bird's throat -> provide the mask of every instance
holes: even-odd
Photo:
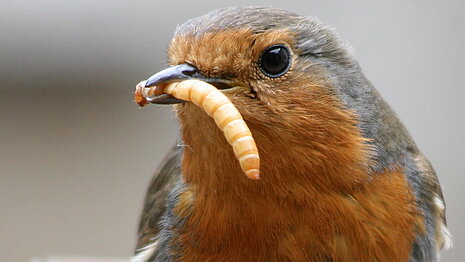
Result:
[[[226,140],[223,133],[215,124],[212,118],[205,113],[201,109],[190,103],[177,106],[177,113],[180,120],[183,143],[185,147],[182,165],[182,173],[187,183],[198,186],[204,186],[211,189],[220,190],[225,183],[233,182],[233,180],[238,180],[250,182],[243,173],[235,156],[231,147]]]
[[[381,174],[373,179],[368,179],[368,175],[362,164],[367,161],[366,149],[357,130],[353,129],[354,133],[332,131],[326,135],[325,142],[303,129],[295,132],[281,132],[276,125],[272,130],[255,121],[246,121],[257,143],[261,159],[261,180],[250,180],[243,174],[230,146],[211,118],[193,104],[185,104],[177,107],[185,146],[182,164],[182,172],[186,187],[180,194],[174,213],[185,220],[183,227],[177,230],[173,241],[184,247],[181,261],[201,261],[216,257],[213,261],[243,261],[244,257],[252,261],[306,261],[310,257],[315,261],[324,261],[329,257],[345,256],[362,258],[364,249],[357,250],[359,241],[349,237],[361,235],[376,240],[380,231],[386,239],[395,244],[399,236],[411,231],[415,215],[408,211],[412,209],[412,195],[392,195],[391,190],[398,191],[406,190],[406,181],[401,173]],[[379,241],[365,243],[382,252],[385,257],[398,257],[400,261],[408,256],[409,249],[398,251],[394,245],[387,248],[379,246]],[[376,224],[361,226],[360,222],[379,212],[390,215],[381,217]],[[412,240],[414,235],[406,235],[406,247]],[[341,219],[349,213],[351,218]],[[312,142],[302,142],[302,137]],[[291,250],[300,252],[289,254]],[[296,135],[301,135],[300,141]]]

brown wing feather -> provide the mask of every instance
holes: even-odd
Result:
[[[443,249],[449,249],[452,243],[451,240],[451,236],[447,228],[447,224],[445,214],[446,209],[442,191],[436,173],[431,164],[421,153],[416,156],[415,161],[418,168],[423,181],[428,193],[429,201],[427,201],[431,203],[435,225],[435,229],[437,253],[438,252]]]
[[[179,147],[175,147],[170,152],[162,163],[152,179],[148,188],[144,204],[144,208],[139,222],[138,239],[136,249],[137,250],[146,246],[155,238],[159,231],[159,226],[158,224],[166,208],[166,203],[168,196],[175,184],[175,183],[180,175],[180,165],[182,149]]]

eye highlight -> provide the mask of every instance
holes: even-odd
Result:
[[[290,53],[287,47],[283,45],[273,45],[264,50],[260,58],[259,63],[260,70],[267,76],[272,78],[276,78],[281,76],[285,74],[288,70],[290,66],[291,62],[291,58]]]

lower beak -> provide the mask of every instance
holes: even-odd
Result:
[[[196,79],[204,81],[209,83],[213,85],[219,89],[227,89],[232,87],[230,81],[223,79],[207,78],[202,75],[197,68],[189,64],[185,63],[167,68],[155,74],[148,79],[145,86],[148,87],[175,82],[177,82],[189,79]],[[150,103],[163,104],[170,104],[183,103],[188,101],[179,99],[167,94],[162,94],[153,96],[148,99]]]

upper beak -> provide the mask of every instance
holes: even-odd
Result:
[[[148,87],[180,81],[188,79],[198,79],[209,83],[220,89],[232,88],[231,81],[223,79],[207,78],[202,75],[197,68],[189,64],[185,63],[167,68],[155,74],[148,79],[145,86]],[[161,94],[163,95],[154,96],[150,98],[150,102],[158,104],[168,104],[183,103],[187,101],[176,98],[168,94]]]

